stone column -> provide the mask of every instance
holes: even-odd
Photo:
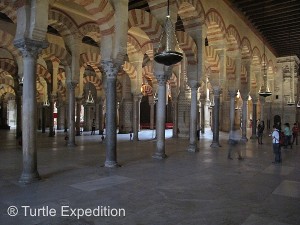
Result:
[[[16,134],[16,138],[19,138],[21,136],[22,130],[22,111],[21,113],[22,107],[22,91],[20,90],[18,90],[16,97],[17,114],[17,119]]]
[[[174,97],[172,100],[173,106],[173,138],[178,138],[178,97]]]
[[[231,90],[229,91],[230,101],[230,125],[229,138],[228,143],[230,144],[235,143],[234,138],[234,130],[235,114],[235,99],[237,91],[233,90]]]
[[[117,161],[117,153],[116,148],[117,146],[116,137],[116,84],[117,74],[119,69],[119,65],[115,64],[112,61],[108,60],[106,61],[101,61],[101,64],[103,68],[104,73],[106,76],[107,82],[106,80],[107,85],[106,92],[106,154],[105,167],[116,167],[118,166]]]
[[[149,101],[150,109],[150,129],[153,130],[154,128],[154,110],[155,106],[154,108],[155,104],[155,101],[153,100],[151,101]]]
[[[99,107],[98,105],[99,109],[99,121],[98,119],[99,123],[99,135],[101,135],[103,131],[103,101],[101,98],[99,101]]]
[[[75,141],[75,89],[77,85],[77,82],[75,81],[68,81],[67,84],[69,96],[68,103],[69,103],[68,108],[69,108],[68,117],[69,126],[68,135],[69,139],[68,140],[68,147],[72,147],[76,146]]]
[[[259,105],[261,105],[261,109],[260,120],[263,121],[264,121],[264,113],[265,101],[265,97],[260,97],[259,99],[261,104]]]
[[[242,101],[243,99],[242,110],[242,136],[240,141],[244,143],[246,143],[248,141],[247,134],[247,106],[248,94],[242,94],[241,92]]]
[[[64,114],[65,108],[64,104],[61,100],[61,103],[60,101],[57,107],[57,130],[62,130],[64,127],[64,120],[65,112]]]
[[[81,104],[82,98],[77,97],[76,100],[76,136],[80,136],[80,120]]]
[[[215,87],[213,88],[214,98],[213,115],[213,137],[212,144],[209,146],[214,148],[218,147],[221,147],[219,143],[219,120],[220,102],[220,93],[221,91],[219,87]]]
[[[196,137],[197,131],[197,91],[199,87],[199,85],[197,81],[191,81],[190,80],[189,85],[191,89],[191,98],[190,117],[190,127],[189,144],[188,151],[191,152],[195,152],[199,151],[199,150],[197,146],[197,135]]]
[[[44,106],[42,106],[42,121],[41,119],[42,127],[42,133],[45,133],[46,131],[46,107]]]
[[[252,112],[253,110],[252,115],[252,137],[251,135],[250,139],[257,139],[256,131],[257,123],[257,100],[254,96],[252,99]]]
[[[165,74],[157,74],[156,76],[158,84],[158,101],[156,107],[156,138],[157,136],[156,150],[153,156],[152,157],[156,159],[162,159],[166,158],[165,149],[165,130],[166,110],[166,83],[167,79]]]
[[[5,129],[7,129],[8,124],[7,121],[7,115],[8,109],[7,111],[8,101],[4,99],[3,98],[2,111],[2,124]]]
[[[201,111],[201,115],[200,113],[201,117],[201,133],[204,134],[205,132],[205,105],[206,101],[205,99],[201,99],[201,109],[200,107]]]
[[[134,95],[133,98],[133,141],[137,141],[139,140],[138,135],[140,120],[140,104],[142,96],[140,95]]]
[[[49,113],[49,137],[54,137],[54,119],[53,115],[54,109],[54,104],[56,96],[57,95],[51,95],[49,96],[50,100]]]
[[[46,48],[46,42],[35,41],[28,39],[23,39],[14,42],[14,45],[22,52],[24,73],[23,92],[24,93],[23,100],[22,114],[23,118],[22,123],[22,139],[23,161],[23,169],[22,174],[19,181],[23,183],[30,183],[39,179],[40,179],[39,174],[37,168],[37,161],[36,134],[37,126],[36,121],[37,115],[36,104],[37,106],[36,95],[36,67],[38,54],[42,48]]]

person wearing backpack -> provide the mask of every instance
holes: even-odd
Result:
[[[279,131],[276,127],[276,125],[273,126],[273,131],[271,135],[272,139],[273,148],[273,152],[275,155],[275,161],[271,162],[276,164],[281,163],[282,159],[281,161],[281,156],[280,141],[279,142],[280,135]]]

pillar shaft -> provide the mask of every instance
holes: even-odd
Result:
[[[69,128],[68,133],[69,138],[68,141],[68,145],[69,147],[73,147],[76,145],[75,142],[75,89],[77,85],[77,82],[73,81],[68,81],[67,84],[69,93],[69,97],[68,102],[69,103],[68,108],[69,108],[68,113]]]
[[[252,103],[253,103],[252,108],[252,134],[250,138],[252,139],[256,139],[257,137],[256,133],[257,123],[257,102],[253,100]]]
[[[150,129],[153,130],[154,128],[154,115],[155,111],[154,110],[155,102],[153,101],[154,102],[150,102],[149,106],[150,104]]]
[[[53,137],[54,135],[54,119],[53,115],[54,109],[54,105],[55,97],[53,96],[49,96],[50,100],[49,113],[49,137]]]
[[[190,82],[191,92],[191,98],[190,117],[190,127],[189,144],[188,151],[193,152],[199,151],[197,147],[197,106],[197,91],[198,87],[199,87],[197,82]]]
[[[178,138],[178,101],[177,99],[173,99],[172,103],[173,101],[173,138]]]
[[[81,104],[81,100],[83,99],[79,98],[76,98],[76,136],[80,136],[80,120]]]
[[[157,136],[156,150],[153,156],[151,157],[158,159],[162,159],[166,157],[165,150],[165,130],[166,110],[166,80],[167,80],[164,74],[160,74],[162,75],[156,75],[156,76],[158,83],[158,101],[156,104],[156,138]]]
[[[19,48],[22,53],[23,57],[24,74],[23,91],[24,95],[23,98],[22,117],[23,115],[22,126],[22,139],[23,161],[23,169],[22,174],[19,181],[23,183],[29,183],[39,179],[39,176],[37,168],[37,159],[36,136],[36,128],[37,130],[36,121],[37,115],[36,104],[37,106],[36,97],[36,69],[37,57],[40,50],[45,47],[45,43],[41,42],[23,39],[18,41],[14,43],[17,48]]]
[[[114,65],[112,61],[102,61],[102,66],[107,79],[106,98],[106,152],[105,167],[116,167],[118,166],[117,161],[117,152],[116,148],[117,144],[116,139],[116,103],[116,78],[119,67],[118,65]]]
[[[99,123],[99,134],[102,134],[103,130],[103,103],[102,98],[99,102],[99,107],[98,105],[99,109],[99,121],[98,119]]]
[[[203,100],[201,100],[201,133],[204,134],[205,132],[205,99]]]
[[[247,102],[248,96],[244,97],[242,97],[243,101],[242,108],[242,133],[241,142],[246,142],[248,141],[247,134]]]
[[[133,100],[133,141],[137,141],[139,140],[138,136],[140,120],[140,108],[141,96],[139,95],[134,95]]]
[[[229,138],[229,142],[233,140],[234,140],[234,130],[235,114],[235,103],[236,91],[234,90],[230,91],[229,90],[230,100],[230,125]]]
[[[213,116],[213,140],[211,145],[209,146],[214,147],[220,147],[219,140],[219,120],[220,102],[220,89],[217,88],[213,90],[214,92],[214,99]]]
[[[17,112],[17,120],[16,133],[16,137],[19,138],[21,134],[22,130],[22,111],[21,113],[22,105],[22,92],[19,90],[16,96],[16,100]]]

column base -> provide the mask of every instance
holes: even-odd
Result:
[[[187,150],[189,152],[199,152],[199,147],[198,149],[197,145],[192,145],[190,144]]]
[[[155,154],[151,157],[154,159],[158,159],[161,160],[167,158],[167,155],[164,153],[153,153]]]
[[[252,139],[257,139],[257,136],[255,135],[253,135],[249,138]]]
[[[242,137],[240,140],[241,143],[246,143],[248,140],[248,138],[246,137]]]
[[[211,142],[213,143],[209,146],[213,148],[218,148],[222,146],[217,142]]]
[[[106,160],[104,166],[104,167],[111,168],[116,168],[121,166],[116,162],[118,161],[110,161]]]
[[[73,143],[67,143],[67,147],[76,147],[77,145],[76,144],[72,142]]]
[[[19,180],[19,183],[26,184],[28,184],[39,181],[40,180],[42,179],[40,177],[38,171],[36,171],[32,173],[27,173],[23,172]]]

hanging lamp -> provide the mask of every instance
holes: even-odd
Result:
[[[265,49],[265,45],[264,36],[263,39],[264,54],[264,58],[263,71],[264,69],[263,78],[263,84],[262,84],[258,93],[260,96],[265,97],[271,96],[272,94],[268,85],[267,78],[266,65],[267,67],[266,58]],[[263,23],[264,25],[265,17],[265,5],[263,8],[263,15],[264,15],[263,19]]]
[[[89,89],[89,93],[86,101],[87,104],[93,104],[94,102],[94,100],[90,90]]]
[[[155,54],[154,55],[154,60],[158,63],[168,66],[175,64],[181,61],[183,57],[183,55],[182,51],[179,46],[176,36],[174,27],[170,18],[169,11],[169,0],[168,0],[167,13],[167,14],[163,30],[160,38],[160,42],[157,50]]]

